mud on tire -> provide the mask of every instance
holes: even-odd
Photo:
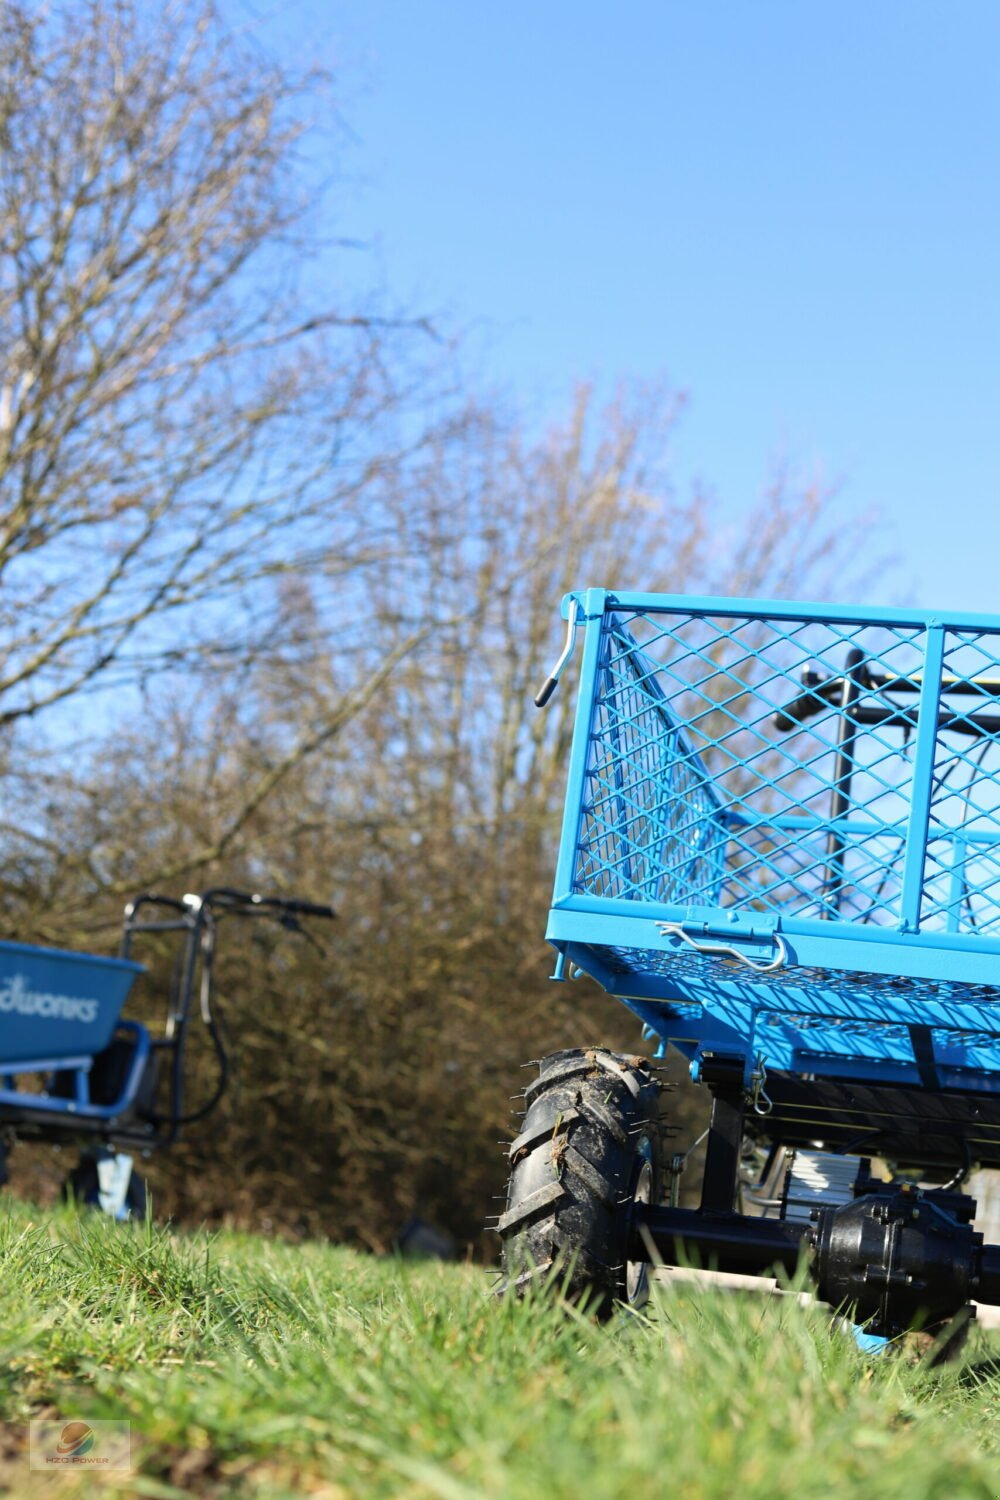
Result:
[[[583,1299],[598,1316],[609,1317],[617,1301],[640,1306],[646,1295],[646,1267],[626,1260],[634,1199],[658,1202],[663,1182],[657,1083],[646,1060],[595,1048],[560,1051],[541,1061],[538,1078],[524,1091],[527,1109],[520,1132],[508,1151],[511,1167],[506,1206],[498,1226],[502,1242],[503,1291],[519,1291],[558,1270],[570,1298]]]

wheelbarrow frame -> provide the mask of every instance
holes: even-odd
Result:
[[[58,1142],[74,1139],[151,1150],[173,1145],[183,1126],[205,1118],[220,1102],[228,1083],[229,1057],[213,1003],[213,982],[218,924],[223,917],[272,917],[291,930],[299,930],[299,916],[333,917],[330,906],[218,887],[177,899],[147,891],[126,904],[118,959],[10,944],[0,946],[42,964],[54,960],[86,974],[109,973],[120,987],[119,1010],[127,1001],[132,981],[146,970],[132,957],[136,939],[159,934],[180,935],[178,979],[169,996],[161,1035],[152,1035],[146,1023],[120,1017],[106,1030],[107,1046],[91,1051],[81,1049],[60,1055],[26,1057],[0,1064],[0,1125],[16,1136]],[[217,1056],[218,1076],[214,1091],[196,1109],[185,1111],[186,1044],[196,995]],[[93,1099],[91,1084],[95,1066],[125,1045],[119,1056],[122,1083],[116,1098],[100,1102]],[[167,1108],[157,1109],[158,1066],[165,1062]],[[41,1074],[42,1088],[18,1087],[18,1080]]]

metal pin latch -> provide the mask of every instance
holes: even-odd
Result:
[[[788,953],[784,939],[776,932],[769,933],[769,938],[774,947],[774,955],[767,961],[758,961],[733,943],[710,936],[694,936],[683,922],[658,920],[655,925],[663,936],[673,936],[680,939],[700,954],[719,955],[736,959],[757,973],[770,973],[782,967],[787,961]]]

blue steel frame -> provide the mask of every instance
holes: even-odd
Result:
[[[631,1009],[662,1044],[672,1043],[689,1058],[695,1078],[703,1048],[742,1055],[747,1088],[772,1069],[835,1079],[922,1085],[927,1077],[915,1054],[911,1028],[930,1028],[938,1086],[1000,1094],[1000,938],[974,931],[922,930],[920,905],[925,873],[946,631],[994,634],[1000,663],[1000,618],[973,614],[850,608],[834,605],[590,590],[565,596],[563,618],[575,600],[577,633],[584,635],[577,706],[555,883],[546,937],[558,952],[554,979],[586,972]],[[739,915],[720,906],[692,906],[584,893],[576,880],[602,653],[614,617],[634,613],[918,629],[924,645],[898,921],[893,928],[764,912]],[[734,961],[701,956],[686,939],[725,943],[759,965],[773,959],[779,934],[787,956],[780,973],[763,973]],[[965,858],[956,835],[954,859]],[[663,932],[664,921],[683,930]],[[853,832],[866,825],[854,817]]]
[[[0,1110],[14,1111],[25,1118],[56,1116],[69,1124],[76,1121],[109,1124],[128,1112],[136,1100],[151,1049],[151,1039],[147,1028],[140,1023],[127,1020],[118,1022],[117,1031],[133,1038],[134,1048],[128,1073],[120,1097],[111,1104],[99,1105],[90,1100],[89,1076],[94,1060],[93,1056],[41,1059],[15,1065],[0,1065]],[[17,1076],[69,1072],[73,1076],[74,1095],[72,1099],[44,1092],[35,1092],[17,1088]]]

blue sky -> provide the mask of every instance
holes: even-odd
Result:
[[[775,458],[844,482],[835,512],[845,519],[877,507],[885,522],[875,541],[859,530],[859,544],[898,556],[885,596],[1000,613],[1000,4],[969,0],[947,7],[918,0],[718,0],[619,0],[618,5],[590,0],[290,0],[274,11],[259,5],[260,28],[290,56],[315,58],[340,70],[345,113],[358,142],[343,163],[355,181],[342,205],[341,229],[376,242],[385,277],[398,294],[474,326],[481,374],[523,395],[540,414],[560,412],[575,380],[666,375],[691,396],[676,448],[679,477],[709,481],[730,513],[753,502]]]

